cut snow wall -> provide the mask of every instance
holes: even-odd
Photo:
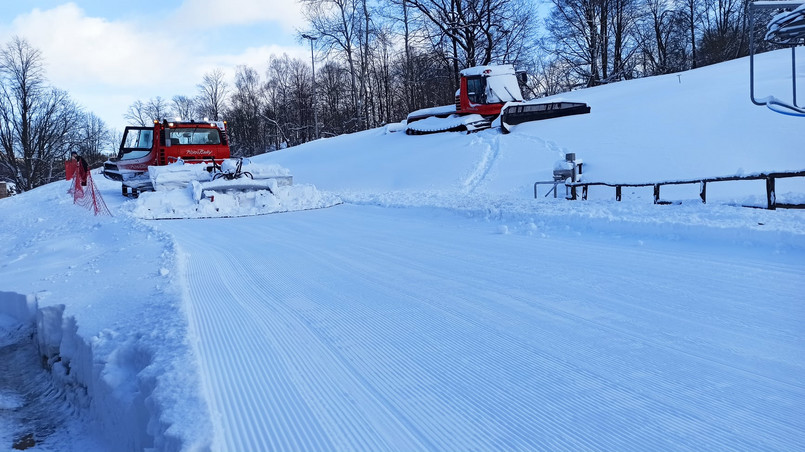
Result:
[[[12,292],[6,292],[0,291],[0,314],[4,314],[22,323],[27,324],[33,322],[36,318],[36,310],[37,302],[33,296],[27,296]]]
[[[156,386],[155,378],[141,378],[139,373],[151,363],[151,353],[137,345],[136,339],[130,339],[114,349],[109,356],[98,356],[93,344],[103,344],[107,338],[102,334],[88,342],[78,334],[78,324],[73,316],[64,317],[64,304],[39,308],[36,297],[0,291],[0,315],[6,315],[26,325],[34,325],[35,339],[41,362],[32,365],[44,365],[51,373],[55,382],[62,384],[71,404],[78,410],[89,410],[89,417],[98,435],[117,451],[142,451],[148,449],[175,450],[181,446],[160,434],[168,428],[159,422],[158,408],[146,402]]]

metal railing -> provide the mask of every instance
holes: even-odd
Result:
[[[540,185],[552,185],[552,189],[547,192],[544,196],[546,197],[552,193],[554,194],[553,198],[557,198],[557,185],[565,185],[565,196],[567,199],[569,195],[568,190],[569,186],[565,182],[561,180],[555,180],[553,181],[541,181],[535,182],[534,187],[534,199],[538,198],[538,194],[537,187]]]
[[[707,203],[707,185],[711,183],[731,181],[765,180],[767,209],[772,210],[779,208],[805,208],[805,204],[779,203],[776,199],[776,179],[800,177],[805,177],[805,171],[797,171],[793,172],[778,172],[762,173],[739,176],[730,176],[685,180],[676,180],[646,183],[621,183],[599,182],[584,182],[566,183],[562,181],[539,181],[534,184],[534,197],[538,197],[537,189],[538,185],[553,185],[553,189],[548,191],[545,196],[553,192],[556,199],[557,185],[565,185],[566,200],[578,200],[578,189],[581,188],[581,200],[587,200],[589,186],[605,186],[615,188],[615,201],[622,201],[622,187],[654,187],[654,204],[670,204],[669,200],[665,201],[660,198],[660,187],[670,185],[676,185],[699,184],[699,195],[703,203]]]

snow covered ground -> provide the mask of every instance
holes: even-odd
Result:
[[[554,163],[570,151],[584,160],[584,179],[611,182],[643,182],[805,169],[805,119],[780,115],[749,103],[747,59],[698,70],[569,93],[561,97],[589,103],[591,114],[518,125],[509,136],[492,129],[473,134],[404,135],[385,128],[320,141],[253,158],[289,169],[307,195],[289,196],[285,202],[327,201],[324,209],[218,219],[146,220],[161,202],[122,199],[118,185],[94,176],[114,217],[96,217],[72,203],[65,181],[0,201],[0,359],[10,363],[0,374],[0,449],[29,446],[29,450],[722,450],[805,450],[805,342],[801,333],[805,312],[805,211],[739,208],[766,200],[763,182],[728,182],[708,185],[708,205],[700,203],[696,186],[663,190],[663,198],[681,203],[668,206],[653,205],[651,189],[624,190],[623,202],[614,202],[614,189],[592,190],[587,202],[533,196],[533,182],[551,179]],[[782,96],[789,91],[787,51],[758,57],[758,93]],[[780,180],[777,187],[780,202],[803,202],[804,181]],[[195,207],[172,206],[178,216],[188,213]]]

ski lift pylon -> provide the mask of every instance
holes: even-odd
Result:
[[[798,105],[797,96],[796,46],[805,45],[805,0],[772,0],[768,1],[757,1],[750,3],[749,25],[750,35],[750,96],[753,103],[760,106],[765,106],[775,112],[788,115],[805,117],[805,108]],[[771,95],[760,99],[755,97],[754,70],[754,57],[756,49],[755,42],[754,19],[757,12],[764,10],[777,10],[784,11],[775,16],[768,24],[764,39],[770,42],[791,47],[792,89],[792,102],[787,102]]]

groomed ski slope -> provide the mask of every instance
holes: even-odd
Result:
[[[641,193],[629,191],[630,205],[613,205],[611,192],[597,193],[586,206],[532,199],[533,181],[549,179],[554,162],[570,151],[585,159],[587,180],[696,177],[768,170],[805,168],[805,159],[794,145],[804,136],[799,122],[750,105],[741,94],[744,61],[682,74],[637,81],[626,96],[615,85],[571,94],[578,100],[588,98],[596,114],[525,124],[503,137],[498,131],[413,137],[378,130],[321,141],[255,158],[291,168],[296,181],[332,191],[351,204],[318,211],[227,221],[158,223],[157,228],[172,235],[184,255],[189,321],[213,424],[213,450],[792,450],[805,445],[805,386],[798,379],[803,366],[800,327],[805,312],[799,300],[805,288],[801,212],[779,212],[775,215],[720,205],[755,201],[758,186],[711,187],[712,207],[693,202],[659,211]],[[780,186],[781,198],[802,192],[802,182]],[[667,192],[684,200],[697,199],[696,188]],[[212,245],[203,239],[225,229],[228,238]],[[713,107],[699,108],[706,98]]]
[[[802,295],[805,264],[789,257],[778,260],[762,249],[725,253],[699,242],[641,244],[636,240],[557,235],[502,234],[455,214],[429,210],[387,209],[368,206],[342,206],[318,211],[231,220],[161,222],[158,227],[176,237],[184,260],[191,337],[195,337],[203,387],[215,428],[214,450],[570,450],[799,450],[805,389],[800,378]],[[226,230],[231,239],[211,243],[205,239],[213,230]]]
[[[532,194],[534,181],[550,179],[554,163],[570,151],[583,160],[585,180],[642,182],[805,169],[805,122],[753,106],[748,99],[746,59],[678,74],[620,83],[564,95],[591,104],[592,114],[518,125],[509,136],[492,129],[473,134],[408,136],[383,128],[314,142],[253,158],[258,163],[278,164],[290,170],[299,189],[316,199],[340,199],[344,203],[324,209],[222,219],[146,220],[148,207],[182,217],[184,206],[122,199],[119,184],[94,176],[114,217],[94,217],[73,202],[63,181],[0,201],[0,345],[27,338],[48,357],[49,372],[41,369],[42,359],[31,359],[31,374],[45,374],[42,385],[14,386],[0,370],[0,451],[30,433],[37,444],[28,450],[219,451],[388,451],[517,450],[805,451],[805,341],[801,332],[805,313],[805,211],[748,209],[765,201],[764,181],[708,184],[708,204],[699,202],[697,185],[663,189],[663,198],[676,204],[653,206],[651,189],[624,190],[622,202],[615,202],[613,189],[591,190],[589,201],[571,202]],[[787,93],[790,52],[776,52],[758,57],[759,95]],[[805,203],[805,180],[777,181],[778,201]],[[33,429],[18,406],[29,412],[56,412]],[[805,54],[796,59],[805,74]],[[38,394],[62,394],[55,400]]]

